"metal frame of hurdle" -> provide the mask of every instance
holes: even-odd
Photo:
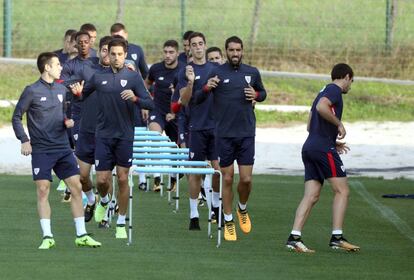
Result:
[[[189,161],[189,149],[180,148],[166,136],[162,136],[159,132],[154,131],[150,131],[145,127],[135,127],[133,147],[133,163],[132,173],[145,173],[176,174],[177,178],[176,183],[176,196],[172,198],[176,199],[175,208],[177,212],[179,208],[179,174],[192,174],[209,175],[218,174],[220,178],[220,183],[219,198],[220,203],[219,208],[219,213],[222,213],[222,175],[220,171],[209,166],[207,162],[203,161]],[[128,245],[132,244],[132,203],[133,195],[131,186],[129,199],[128,236]],[[218,220],[217,247],[221,246],[221,224],[222,215],[218,215]],[[212,239],[211,226],[211,205],[208,203],[208,237]],[[210,189],[210,198],[213,192]],[[168,200],[170,201],[170,191]],[[162,196],[162,188],[161,193]]]

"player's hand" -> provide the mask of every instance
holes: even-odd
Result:
[[[167,113],[165,118],[167,122],[171,121],[171,120],[175,119],[175,114],[171,113]]]
[[[132,71],[136,71],[136,67],[132,64],[130,63],[126,63],[125,65],[128,69]]]
[[[341,121],[340,124],[338,126],[338,134],[337,139],[339,140],[344,139],[344,138],[346,135],[346,131],[343,124],[342,123]]]
[[[130,100],[135,101],[137,97],[135,95],[133,91],[129,89],[125,90],[120,93],[122,99],[125,100]]]
[[[348,150],[349,152],[350,150],[349,146],[346,145],[346,142],[342,142],[336,141],[336,149],[339,154],[347,154]]]
[[[143,121],[146,122],[148,120],[149,116],[149,110],[141,109],[141,113]]]
[[[256,92],[253,87],[249,84],[247,88],[244,88],[245,98],[245,99],[249,101],[253,101],[256,97]]]
[[[21,154],[25,156],[27,156],[31,154],[32,152],[32,147],[30,141],[28,141],[21,144]]]
[[[206,85],[209,90],[213,89],[217,87],[220,81],[220,80],[217,75],[213,77],[208,80]]]
[[[71,90],[72,94],[76,96],[80,96],[82,95],[82,91],[84,86],[84,81],[82,80],[79,84],[79,82],[69,85],[69,87]]]
[[[68,128],[72,128],[74,125],[74,120],[72,119],[66,119],[64,122],[64,123],[67,129]]]
[[[187,65],[186,68],[185,74],[188,81],[193,82],[194,82],[195,79],[195,75],[193,67],[191,65]]]

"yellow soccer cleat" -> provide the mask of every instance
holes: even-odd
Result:
[[[46,236],[45,236],[42,241],[41,245],[38,248],[38,249],[45,250],[49,249],[55,246],[55,241],[52,237]]]
[[[237,214],[241,231],[246,234],[249,234],[251,230],[251,221],[249,217],[247,209],[243,210],[237,209]]]
[[[233,220],[224,223],[224,239],[227,241],[237,241],[237,237],[235,224]]]
[[[82,235],[84,236],[77,237],[75,240],[75,245],[79,247],[93,247],[91,248],[101,247],[102,244],[101,243],[96,241],[88,235]]]
[[[95,222],[99,223],[104,219],[108,205],[107,203],[104,207],[101,203],[98,203],[94,212],[94,216]]]
[[[301,236],[296,236],[290,235],[286,243],[286,246],[289,250],[294,251],[300,253],[315,253],[315,250],[309,249],[303,242],[300,237]]]
[[[115,235],[116,239],[127,239],[127,234],[126,230],[125,225],[117,225],[116,228],[116,233]]]
[[[356,252],[360,250],[360,247],[352,244],[347,241],[342,235],[339,237],[337,237],[333,235],[331,238],[329,245],[332,249],[339,249],[344,250],[350,252]]]

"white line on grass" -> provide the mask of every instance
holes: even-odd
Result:
[[[368,191],[362,182],[353,180],[348,183],[357,191],[359,195],[367,201],[372,207],[380,212],[382,216],[395,226],[400,233],[405,236],[413,242],[414,242],[414,230],[403,220],[390,208],[382,204],[373,196]]]

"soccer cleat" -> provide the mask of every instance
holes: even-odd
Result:
[[[125,226],[125,224],[117,224],[116,229],[116,233],[115,235],[116,239],[127,239],[127,234]]]
[[[241,229],[243,233],[248,234],[250,233],[251,229],[251,221],[249,217],[247,209],[244,210],[240,210],[240,208],[237,209],[237,214],[239,222],[240,229]]]
[[[176,190],[176,185],[177,181],[175,177],[171,177],[171,182],[170,189],[169,189],[166,191],[175,192]]]
[[[200,207],[204,206],[206,201],[205,197],[205,193],[203,188],[202,187],[198,197],[198,207]]]
[[[219,211],[219,207],[212,207],[212,214],[211,219],[213,224],[218,223]],[[224,225],[224,216],[222,212],[221,214],[221,227],[225,226]]]
[[[227,241],[236,241],[237,239],[236,229],[235,224],[233,220],[229,221],[225,221],[224,226],[224,239]]]
[[[85,220],[85,222],[89,222],[92,218],[94,216],[94,212],[96,203],[95,203],[92,205],[87,204],[85,208],[84,214]]]
[[[138,189],[144,191],[146,191],[147,187],[147,186],[146,182],[143,182],[139,184]]]
[[[329,245],[332,249],[339,249],[344,250],[350,252],[355,252],[360,250],[360,247],[352,244],[347,241],[342,235],[332,235]]]
[[[75,240],[75,245],[79,247],[91,247],[95,248],[97,247],[101,247],[102,244],[101,243],[96,241],[88,235],[86,233],[85,235],[78,237]]]
[[[298,252],[299,253],[315,253],[315,251],[311,249],[308,248],[302,241],[300,236],[296,236],[291,234],[288,239],[286,243],[286,246],[289,250]]]
[[[66,185],[64,181],[65,180],[60,180],[58,186],[56,190],[59,191],[65,191],[66,189]]]
[[[159,192],[161,189],[161,179],[158,175],[157,177],[154,177],[154,182],[153,191],[155,192]]]
[[[99,223],[98,224],[98,228],[106,229],[110,227],[110,226],[108,222],[109,221],[103,220]]]
[[[193,218],[190,219],[189,230],[201,230],[199,223],[199,218],[197,217]]]
[[[106,212],[106,210],[108,206],[108,204],[107,203],[104,207],[101,203],[98,203],[98,205],[96,207],[94,215],[95,221],[96,222],[100,222],[104,219]]]
[[[43,239],[41,245],[37,248],[43,250],[49,249],[55,246],[55,240],[52,238],[54,237],[46,236]]]
[[[69,191],[65,190],[64,195],[61,202],[68,203],[71,201],[71,193]]]

